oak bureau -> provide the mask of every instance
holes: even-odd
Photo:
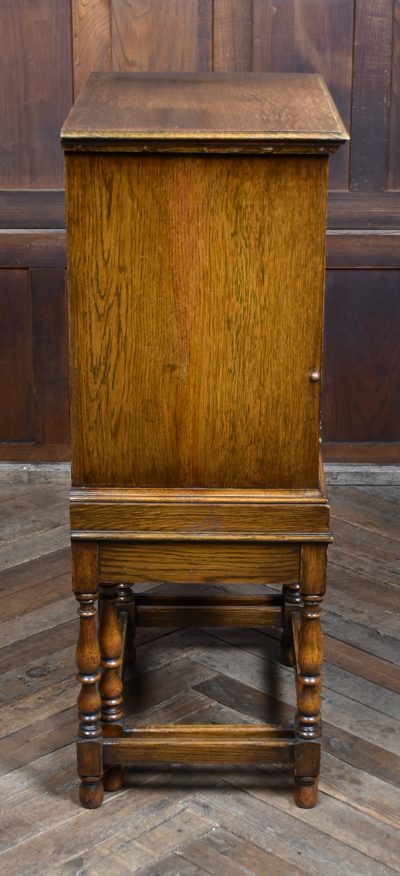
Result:
[[[319,426],[328,155],[348,137],[321,77],[311,74],[149,74],[93,73],[61,130],[66,170],[72,446],[71,528],[74,590],[81,608],[77,657],[79,692],[78,762],[81,804],[91,809],[101,805],[104,790],[115,790],[123,785],[123,767],[143,763],[267,763],[293,766],[295,802],[305,808],[316,804],[320,758],[321,603],[325,587],[326,553],[330,539],[329,510],[320,457]],[[174,725],[126,727],[123,720],[123,663],[134,659],[134,626],[275,626],[282,629],[282,658],[294,667],[297,701],[296,725]],[[257,596],[233,595],[220,589],[212,598],[185,596],[185,583],[282,585]],[[134,592],[131,585],[146,582],[182,583],[181,597]]]

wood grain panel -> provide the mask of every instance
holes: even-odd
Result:
[[[174,727],[169,726],[149,727],[132,730],[128,738],[118,739],[107,739],[104,743],[104,759],[106,764],[119,764],[128,765],[148,763],[156,764],[165,763],[239,764],[244,765],[265,763],[277,765],[294,764],[294,748],[293,729],[277,734],[283,738],[272,738],[272,732],[258,726],[236,725],[232,731],[230,725],[214,727],[197,725],[198,735],[193,736],[193,725]]]
[[[252,0],[214,0],[213,7],[213,71],[252,71]]]
[[[353,88],[351,158],[351,188],[358,190],[381,190],[387,187],[387,150],[389,115],[393,0],[357,0],[356,9],[354,51],[354,73]]]
[[[65,282],[65,271],[61,269],[32,269],[30,273],[31,287],[35,383],[37,400],[36,441],[41,444],[54,445],[66,445],[69,440],[68,357]]]
[[[31,308],[28,271],[24,270],[0,270],[0,368],[1,372],[0,391],[0,442],[17,441],[33,441],[35,434],[35,415],[33,369]]]
[[[206,532],[220,539],[225,537],[262,536],[268,533],[298,533],[327,532],[329,523],[328,508],[320,505],[276,505],[272,506],[251,504],[243,507],[238,504],[211,504],[205,507],[194,502],[184,504],[160,503],[151,505],[147,503],[123,503],[122,498],[120,503],[102,502],[80,503],[75,500],[71,507],[71,526],[73,530],[78,530],[110,532],[111,537],[114,530],[139,533],[159,532],[160,534],[186,533],[188,537]]]
[[[366,442],[400,441],[400,346],[398,342],[400,318],[399,274],[395,271],[372,271],[364,272],[362,286],[358,281],[358,273],[351,271],[331,271],[328,276],[326,306],[325,363],[323,387],[323,417],[324,435],[329,441]]]
[[[393,13],[392,50],[391,88],[390,97],[390,114],[389,147],[388,189],[400,189],[400,4],[399,0],[394,0]]]
[[[400,231],[385,230],[373,231],[336,231],[327,232],[327,268],[342,268],[389,269],[400,268]],[[361,290],[364,283],[364,277],[358,275],[354,278]]]
[[[2,135],[0,149],[0,186],[14,188],[59,188],[63,183],[63,162],[59,142],[59,130],[72,102],[70,13],[69,3],[63,0],[4,0],[1,5],[2,25],[0,32],[0,106],[7,108],[2,113]]]
[[[71,0],[73,39],[74,96],[75,100],[92,70],[107,70],[112,69],[111,16],[110,0]]]
[[[4,443],[0,443],[0,460],[12,462],[51,462],[62,462],[69,461],[71,455],[70,448],[70,444],[55,444],[57,445],[17,442],[14,437],[10,442]]]
[[[180,72],[112,73],[97,72],[92,74],[62,128],[61,141],[66,150],[90,151],[164,153],[203,153],[206,147],[208,156],[217,153],[252,154],[269,152],[304,154],[332,152],[349,138],[321,77],[315,74],[259,74],[205,73],[189,74]]]
[[[65,228],[65,199],[63,190],[6,190],[0,190],[0,229],[45,228]]]
[[[320,324],[322,303],[326,162],[323,158],[211,158],[204,174],[204,158],[73,156],[67,157],[71,210],[69,221],[72,259],[70,265],[71,332],[75,418],[73,425],[74,483],[124,485],[311,488],[318,484],[319,385],[310,381],[310,371],[320,367]],[[287,202],[301,204],[299,210],[287,209]],[[97,218],[102,215],[107,217],[101,226]],[[118,336],[118,346],[110,342]]]
[[[345,230],[353,231],[361,229],[370,230],[400,230],[400,192],[393,191],[379,192],[330,191],[328,197],[328,229]]]
[[[192,544],[186,542],[168,543],[141,543],[100,545],[100,580],[104,582],[171,582],[176,584],[183,583],[244,583],[261,584],[280,581],[284,583],[295,583],[299,575],[299,548],[291,545],[270,545],[204,542]]]
[[[113,69],[125,71],[164,71],[204,71],[211,69],[212,49],[211,41],[212,29],[212,0],[187,0],[183,3],[178,0],[111,0],[112,54]]]
[[[64,230],[43,230],[33,229],[31,230],[0,230],[0,267],[66,267],[67,256],[66,251],[66,234]]]
[[[365,442],[349,443],[342,442],[330,443],[323,443],[323,457],[325,462],[338,462],[380,464],[385,464],[387,465],[400,463],[400,442],[382,443]]]
[[[253,71],[318,72],[323,76],[329,87],[346,126],[350,125],[352,69],[353,0],[288,0],[278,3],[274,0],[253,0],[253,30],[252,34],[253,56]],[[349,150],[345,144],[338,155],[332,157],[330,164],[330,188],[348,188]]]

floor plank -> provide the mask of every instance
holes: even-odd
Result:
[[[324,749],[339,758],[400,788],[400,756],[389,751],[385,746],[370,742],[359,738],[358,734],[346,730],[324,719],[323,724],[323,739]],[[223,705],[235,709],[240,702],[240,710],[246,715],[260,721],[275,720],[284,723],[293,721],[295,712],[294,706],[285,703],[275,697],[258,690],[253,687],[223,675],[215,675],[214,677],[196,686],[197,691]]]

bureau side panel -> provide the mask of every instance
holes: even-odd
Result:
[[[325,230],[326,158],[320,157],[82,155],[67,155],[67,186],[72,405],[73,477],[74,484],[260,488],[313,488],[318,484],[319,384],[310,381],[310,371],[320,370]]]

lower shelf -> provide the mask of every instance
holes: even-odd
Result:
[[[264,763],[282,765],[294,763],[295,733],[293,729],[272,725],[157,725],[125,730],[122,737],[103,738],[103,757],[105,765],[123,765],[149,763],[257,764]]]
[[[136,626],[224,626],[235,627],[258,626],[282,626],[284,602],[281,595],[245,596],[235,596],[229,595],[200,597],[187,597],[183,594],[179,597],[163,597],[159,595],[146,594],[135,596],[135,608]]]

